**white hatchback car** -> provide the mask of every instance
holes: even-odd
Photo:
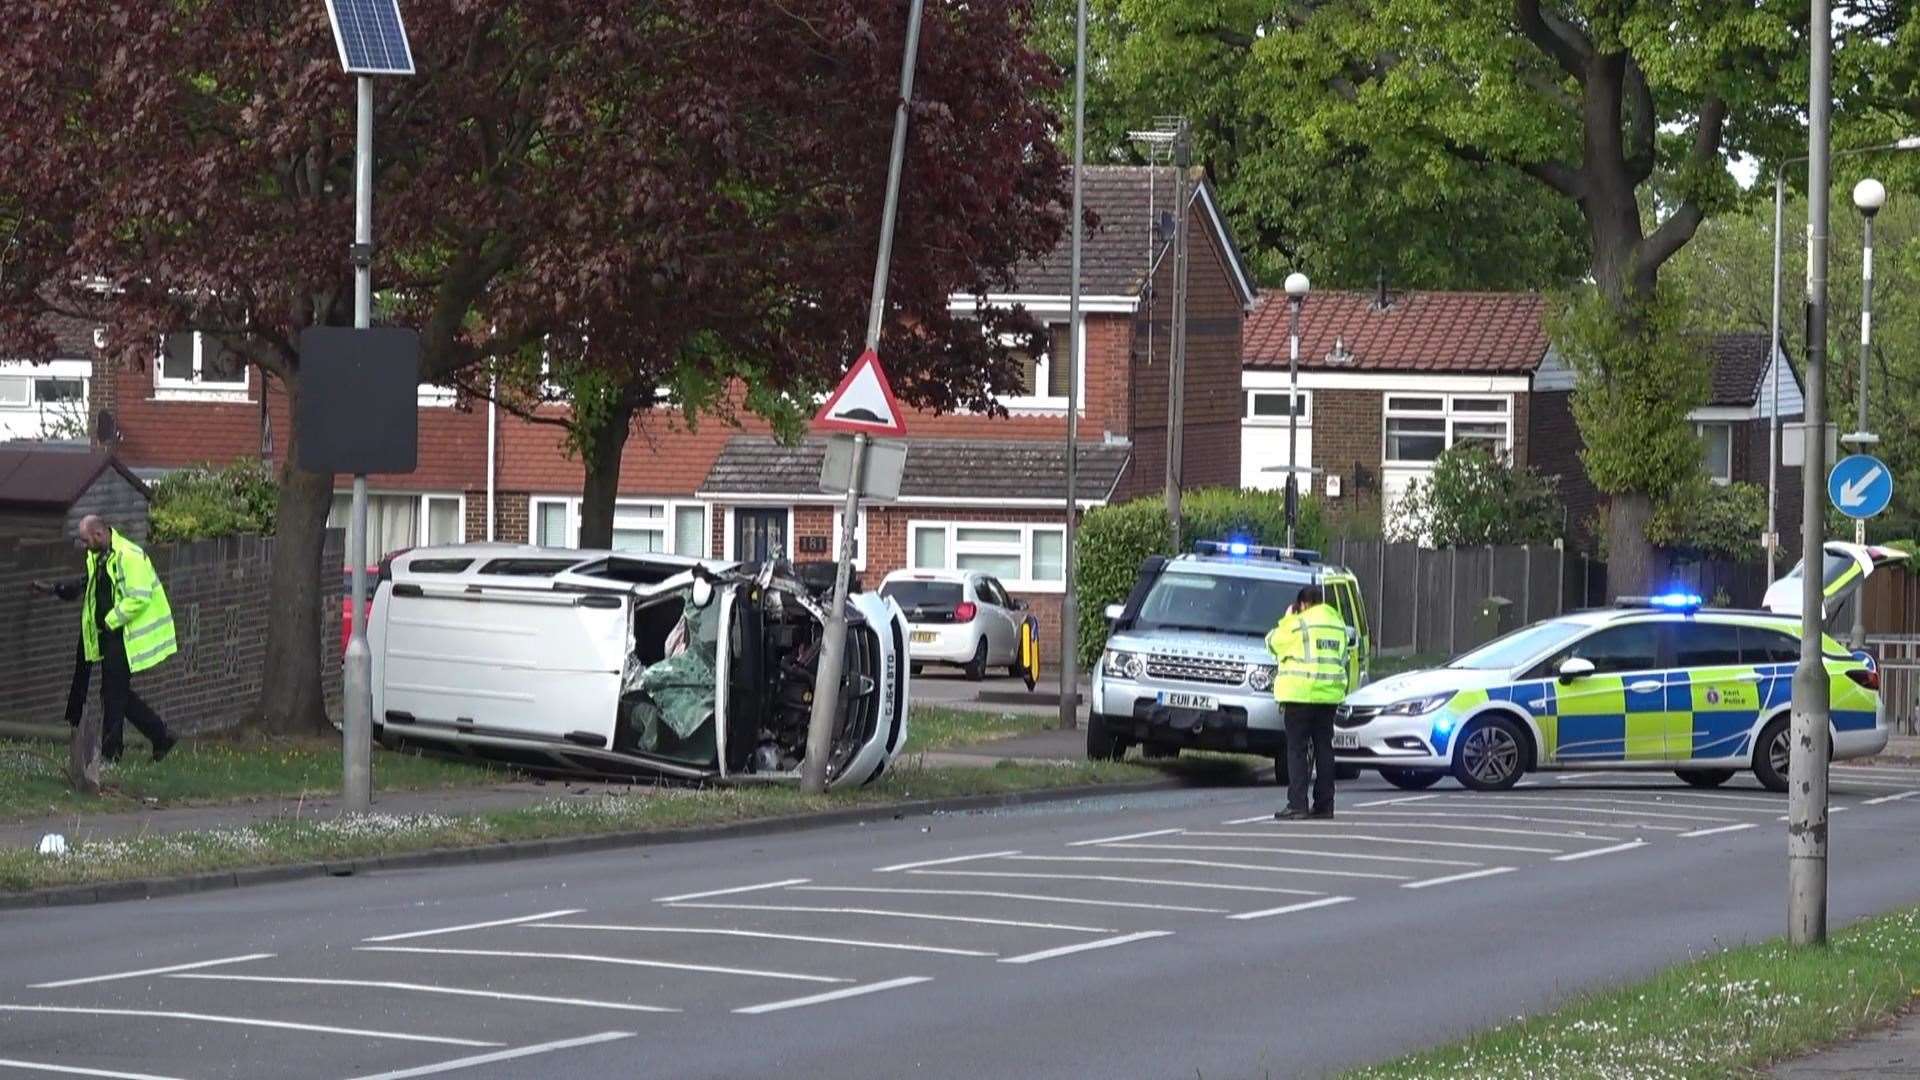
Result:
[[[982,681],[989,667],[1006,669],[1010,674],[1020,674],[1020,627],[1026,619],[1026,602],[1012,599],[996,578],[978,572],[900,571],[887,575],[880,588],[881,596],[897,603],[905,612],[911,629],[909,651],[915,674],[928,664],[960,666],[971,681]]]

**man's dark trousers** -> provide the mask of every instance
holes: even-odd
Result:
[[[125,650],[123,632],[115,630],[102,630],[100,634],[103,716],[101,754],[108,761],[119,759],[123,749],[124,721],[130,721],[153,746],[160,747],[169,740],[163,720],[130,688],[131,674]]]
[[[1332,743],[1335,708],[1332,704],[1283,703],[1289,772],[1288,783],[1288,806],[1290,810],[1307,811],[1308,779],[1311,765],[1313,792],[1312,813],[1332,813],[1334,802],[1336,768]]]

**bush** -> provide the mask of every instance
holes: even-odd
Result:
[[[150,534],[154,541],[185,541],[241,535],[269,535],[275,530],[278,489],[271,467],[257,459],[240,459],[221,469],[208,465],[175,471],[155,482],[150,510]]]
[[[1123,602],[1130,592],[1142,562],[1153,554],[1174,554],[1164,500],[1160,497],[1149,497],[1093,510],[1086,515],[1079,534],[1076,573],[1079,601],[1079,653],[1082,666],[1092,666],[1104,650],[1108,629],[1103,610],[1109,605]],[[1287,537],[1284,493],[1218,488],[1188,492],[1182,499],[1182,539],[1178,550],[1189,550],[1196,540],[1240,537],[1259,544],[1282,545]],[[1303,548],[1322,548],[1327,535],[1320,506],[1311,496],[1301,499],[1295,542]]]
[[[1659,504],[1647,535],[1655,544],[1689,558],[1720,558],[1749,562],[1761,558],[1760,536],[1766,522],[1766,492],[1762,485],[1747,483],[1720,485],[1701,479],[1680,488]]]
[[[1557,494],[1557,479],[1538,475],[1529,467],[1516,467],[1490,453],[1483,445],[1465,442],[1442,452],[1426,479],[1413,481],[1399,504],[1406,530],[1436,548],[1544,543],[1561,536],[1564,511]]]

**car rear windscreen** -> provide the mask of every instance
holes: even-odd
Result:
[[[880,594],[894,600],[906,609],[936,607],[952,607],[962,602],[964,597],[963,585],[953,582],[925,581],[897,581],[884,584]]]

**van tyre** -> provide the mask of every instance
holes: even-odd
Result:
[[[964,665],[964,673],[968,681],[975,682],[983,681],[986,675],[988,655],[988,644],[984,637],[979,643],[974,656],[972,660]]]
[[[1755,747],[1753,771],[1764,788],[1775,793],[1788,792],[1788,767],[1791,745],[1790,723],[1788,715],[1780,715],[1765,726]]]
[[[1676,769],[1676,775],[1690,786],[1698,788],[1714,788],[1722,785],[1734,777],[1736,770],[1726,769]]]
[[[1526,739],[1514,721],[1496,715],[1473,720],[1461,730],[1454,749],[1452,773],[1465,787],[1475,791],[1502,791],[1510,789],[1518,782],[1527,765]]]
[[[1087,731],[1087,753],[1090,761],[1116,761],[1121,759],[1125,752],[1125,743],[1117,737],[1111,734],[1106,718],[1101,714],[1094,712],[1089,715]]]
[[[1444,770],[1434,769],[1384,768],[1378,770],[1382,778],[1392,786],[1405,790],[1423,790],[1436,784],[1445,774]]]

